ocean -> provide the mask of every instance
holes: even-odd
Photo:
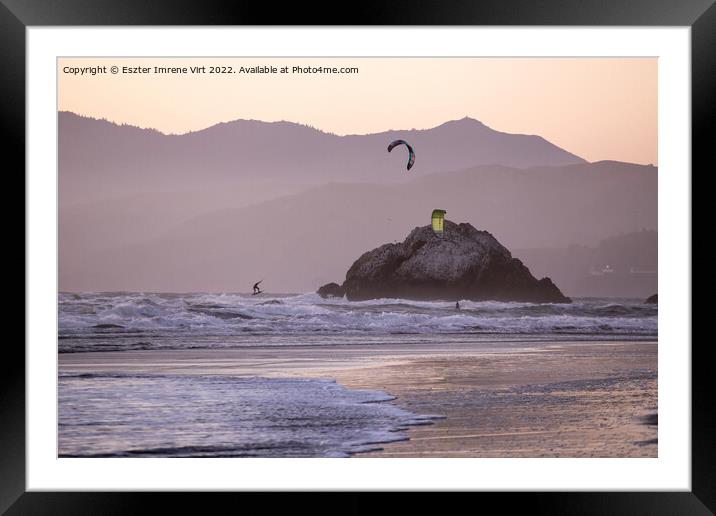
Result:
[[[59,294],[58,347],[59,354],[113,351],[113,361],[130,351],[216,350],[268,346],[280,357],[281,347],[308,346],[334,346],[439,343],[488,344],[491,349],[509,348],[511,342],[578,340],[656,340],[658,308],[639,299],[576,299],[570,304],[541,304],[461,301],[459,311],[452,302],[387,299],[359,302],[321,298],[315,294],[287,295],[119,293],[63,293]],[[218,375],[158,373],[70,373],[61,371],[58,380],[58,454],[63,457],[343,457],[377,448],[382,443],[406,439],[408,427],[433,423],[440,414],[414,414],[394,404],[392,396],[384,392],[348,389],[327,378],[271,378]]]

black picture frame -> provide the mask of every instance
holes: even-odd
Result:
[[[13,166],[4,167],[6,178],[20,179],[25,162],[25,29],[32,26],[211,25],[410,25],[690,26],[692,41],[692,169],[707,174],[716,118],[716,7],[713,0],[513,0],[394,1],[390,2],[367,1],[342,6],[331,3],[287,3],[278,7],[270,2],[158,0],[149,1],[131,0],[0,0],[0,122],[4,126],[4,156],[14,157]],[[530,511],[545,514],[713,514],[716,509],[716,426],[708,381],[712,364],[709,358],[709,341],[705,339],[699,344],[681,343],[684,347],[692,345],[692,488],[690,492],[480,493],[481,498],[499,501],[501,512],[528,505]],[[181,493],[75,493],[25,492],[25,352],[18,342],[8,338],[4,344],[7,355],[0,378],[0,510],[10,515],[31,514],[119,514],[153,512],[152,504],[159,501],[165,513],[172,504],[187,510],[211,507],[217,494],[203,493],[191,498]],[[373,505],[368,494],[347,505],[354,512],[369,512]],[[268,497],[238,493],[225,496]],[[422,496],[416,496],[412,503],[423,504]]]

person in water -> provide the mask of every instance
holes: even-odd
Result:
[[[254,295],[262,293],[261,289],[259,288],[259,284],[264,280],[261,280],[253,285],[253,293]]]
[[[459,301],[456,301],[455,309],[459,311],[461,309],[459,303]]]

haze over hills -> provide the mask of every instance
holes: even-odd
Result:
[[[591,252],[574,255],[559,250],[595,247],[603,239],[643,228],[657,228],[657,168],[610,161],[588,163],[537,136],[503,134],[467,117],[426,130],[391,131],[378,134],[339,136],[294,123],[239,120],[182,135],[172,135],[61,112],[59,118],[59,279],[61,291],[245,291],[259,278],[266,278],[266,288],[273,291],[311,291],[328,281],[339,280],[358,255],[379,245],[400,238],[415,227],[425,225],[433,208],[447,209],[450,220],[464,222],[489,231],[541,275],[560,277],[567,285],[563,290],[568,296],[583,288],[563,271],[585,267]],[[417,156],[416,166],[406,173],[407,154],[400,148],[388,154],[387,143],[400,137],[412,143]]]
[[[265,278],[265,288],[275,291],[311,291],[329,281],[340,280],[350,265],[362,252],[402,237],[416,226],[427,224],[432,208],[448,209],[448,218],[490,231],[510,249],[560,248],[575,244],[591,246],[608,237],[641,228],[657,229],[657,172],[655,167],[612,162],[523,169],[500,166],[481,166],[453,172],[441,172],[395,184],[332,183],[246,207],[219,208],[193,217],[180,217],[173,197],[149,196],[145,203],[90,203],[60,209],[60,289],[72,291],[101,290],[178,291],[246,291],[256,279]],[[549,263],[535,261],[541,275],[550,275]],[[147,234],[147,226],[154,226],[153,234]]]
[[[391,131],[365,135],[339,136],[294,123],[241,120],[217,124],[204,130],[180,135],[166,135],[156,131],[84,117],[61,111],[58,115],[59,152],[59,199],[61,205],[81,204],[158,192],[182,194],[194,200],[190,203],[198,209],[246,205],[330,182],[396,183],[437,172],[494,164],[520,168],[584,163],[583,159],[557,147],[539,136],[501,133],[469,118],[447,122],[432,129]],[[406,156],[403,148],[387,153],[387,143],[398,138],[406,139],[414,146],[417,156],[416,164],[408,175],[405,170]]]
[[[654,230],[642,229],[614,236],[600,241],[597,246],[574,245],[558,248],[515,249],[513,253],[521,259],[535,275],[547,275],[573,296],[645,298],[658,291],[658,233]]]

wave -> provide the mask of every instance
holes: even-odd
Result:
[[[145,335],[149,337],[170,336],[322,335],[451,334],[564,334],[653,336],[657,335],[658,311],[657,305],[647,305],[638,300],[580,299],[571,304],[544,304],[484,301],[460,301],[461,310],[457,311],[454,302],[387,299],[353,302],[342,299],[322,299],[317,294],[283,295],[262,298],[243,294],[201,294],[111,293],[63,294],[59,295],[59,335],[60,339]]]

